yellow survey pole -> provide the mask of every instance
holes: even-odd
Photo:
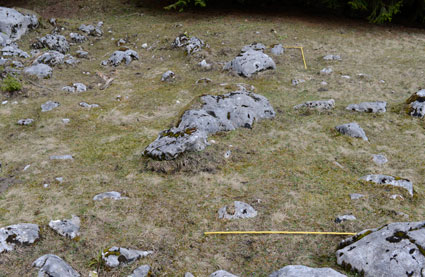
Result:
[[[302,46],[284,46],[284,48],[291,49],[300,49],[301,51],[303,61],[305,69],[307,70],[307,67],[305,58],[303,48]]]

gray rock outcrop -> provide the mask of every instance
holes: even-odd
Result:
[[[164,73],[163,73],[161,77],[161,81],[170,81],[174,79],[175,77],[175,73],[173,71],[169,70],[167,71]]]
[[[49,101],[51,100],[48,101],[41,105],[41,111],[44,112],[50,111],[60,106],[60,103],[59,102]]]
[[[375,229],[365,230],[352,237],[342,241],[336,254],[338,264],[348,269],[359,273],[366,277],[403,276],[413,276],[417,277],[422,276],[425,272],[425,257],[424,253],[425,245],[425,221],[420,222],[403,222],[391,223]]]
[[[40,257],[35,261],[33,262],[32,266],[39,268],[38,276],[61,277],[80,277],[80,274],[75,270],[61,258],[55,255],[51,254],[47,254]]]
[[[38,25],[38,18],[34,15],[25,15],[13,9],[8,8],[4,7],[0,7],[0,32],[6,36],[4,38],[10,39],[12,41],[18,40],[23,35],[30,29],[36,28]]]
[[[87,91],[87,87],[84,84],[80,83],[73,83],[73,85],[71,86],[66,86],[61,89],[64,91],[70,92],[72,93],[76,92],[78,93]]]
[[[87,40],[87,37],[83,35],[76,33],[72,33],[72,31],[69,35],[72,42],[77,43],[82,43]]]
[[[103,34],[103,29],[102,31],[103,23],[101,20],[100,22],[98,22],[96,26],[90,25],[81,24],[79,28],[79,30],[87,34],[87,35],[101,37]]]
[[[246,203],[238,201],[234,201],[234,214],[229,214],[227,210],[228,208],[229,207],[225,206],[219,209],[218,213],[218,217],[221,219],[239,219],[252,218],[257,216],[257,212],[253,207]]]
[[[203,104],[201,109],[197,110],[189,110],[184,113],[180,120],[178,126],[161,132],[155,141],[150,144],[145,150],[144,155],[160,160],[171,160],[177,157],[185,151],[201,151],[208,145],[207,140],[207,135],[222,131],[229,131],[242,127],[251,129],[255,121],[263,119],[269,119],[275,116],[273,108],[265,97],[248,91],[236,91],[223,95],[216,96],[210,95],[202,96],[200,99]]]
[[[25,223],[20,224],[12,225],[6,227],[0,228],[0,253],[14,250],[15,245],[25,245],[32,244],[39,239],[39,226],[35,224]]]
[[[124,199],[128,199],[128,197],[125,197],[121,196],[121,193],[114,191],[109,191],[111,192],[106,192],[99,194],[95,195],[93,199],[95,201],[100,201],[105,199],[120,200]]]
[[[210,277],[238,277],[238,276],[228,272],[224,270],[220,270],[216,271],[209,276]]]
[[[61,235],[69,238],[74,239],[80,235],[79,231],[80,229],[80,218],[76,216],[72,215],[72,219],[56,220],[51,220],[49,223],[49,227],[51,228]]]
[[[192,54],[201,50],[205,45],[204,41],[194,36],[190,37],[184,34],[181,34],[176,38],[172,44],[173,47],[180,48],[185,48],[185,50],[188,55]]]
[[[282,55],[284,53],[284,49],[282,45],[283,44],[278,44],[274,45],[271,49],[272,50],[270,50],[273,55],[278,56]]]
[[[35,43],[36,48],[41,48],[46,47],[51,50],[55,50],[63,54],[64,54],[69,51],[69,44],[65,37],[64,36],[55,34],[56,35],[48,34],[45,37],[39,38],[36,44]]]
[[[260,51],[265,52],[263,51],[267,48],[266,47],[264,44],[261,43],[257,43],[255,42],[249,45],[246,45],[242,47],[241,52],[246,52],[252,50],[256,51]]]
[[[224,66],[224,70],[231,70],[244,77],[250,77],[254,74],[268,69],[275,69],[276,65],[274,61],[267,55],[260,51],[253,50],[249,50],[241,53],[231,61]]]
[[[15,44],[11,44],[6,46],[1,49],[1,55],[5,57],[14,57],[25,58],[29,58],[30,56],[28,53],[18,48],[19,47]]]
[[[422,89],[415,93],[406,101],[409,107],[408,109],[408,113],[412,116],[416,117],[423,118],[425,117],[425,89]]]
[[[128,65],[129,64],[134,60],[139,60],[139,56],[137,52],[133,50],[120,51],[118,50],[113,53],[108,60],[106,60],[102,61],[102,65],[108,65],[117,66],[124,62]]]
[[[294,106],[294,109],[300,109],[305,108],[309,109],[326,110],[330,110],[334,108],[335,104],[335,103],[334,99],[330,99],[328,100],[310,101]]]
[[[360,138],[364,140],[364,141],[368,141],[368,139],[364,131],[356,122],[351,122],[353,123],[349,123],[341,125],[335,127],[337,131],[341,133],[342,134],[357,138]]]
[[[301,265],[288,265],[273,273],[268,276],[271,277],[344,277],[347,275],[344,275],[330,268],[313,268]]]
[[[378,174],[374,174],[370,175],[367,175],[360,178],[362,180],[363,180],[377,184],[394,186],[403,188],[407,190],[412,197],[413,195],[413,186],[412,182],[407,179],[404,179],[396,177],[386,175]]]
[[[131,249],[116,247],[112,247],[107,250],[108,251],[102,252],[102,258],[107,266],[112,268],[129,264],[143,257],[145,257],[153,253],[152,251],[143,251]]]
[[[24,74],[30,77],[34,77],[40,79],[46,79],[51,77],[53,72],[53,69],[49,66],[45,64],[38,64],[34,65],[27,67],[23,70]]]
[[[346,107],[347,110],[350,110],[359,112],[376,113],[382,113],[386,112],[386,107],[387,103],[383,101],[378,101],[374,102],[364,102],[357,104],[351,104]]]
[[[151,269],[149,265],[142,265],[134,270],[131,275],[127,276],[130,277],[148,277],[150,273],[150,269]]]
[[[33,65],[40,64],[46,64],[50,66],[54,66],[56,65],[63,64],[64,62],[65,55],[57,51],[51,50],[45,53],[44,53],[36,59],[34,60]]]

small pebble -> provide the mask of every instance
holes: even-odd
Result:
[[[44,188],[48,188],[49,187],[49,183],[48,185],[47,183],[43,185]]]
[[[67,118],[63,118],[62,121],[63,123],[68,124],[70,121],[71,120]]]
[[[23,170],[24,171],[28,170],[29,169],[31,165],[26,165]]]

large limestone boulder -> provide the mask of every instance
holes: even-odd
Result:
[[[382,113],[386,112],[386,107],[387,103],[384,101],[378,101],[374,102],[364,102],[357,104],[351,104],[346,107],[347,110],[358,111],[356,112],[376,113]]]
[[[361,177],[361,180],[363,180],[377,184],[394,186],[403,188],[407,190],[412,197],[413,195],[413,186],[412,182],[407,179],[406,179],[390,176],[379,174],[370,174],[372,175],[368,175]]]
[[[127,50],[125,51],[116,51],[112,54],[108,60],[104,60],[101,64],[106,66],[107,65],[117,66],[124,62],[128,65],[129,64],[134,60],[138,60],[139,56],[137,52],[133,50]]]
[[[330,268],[313,268],[301,265],[288,265],[273,273],[268,276],[271,277],[344,277],[347,275],[344,275]]]
[[[0,33],[4,34],[0,40],[0,46],[3,39],[3,45],[7,45],[7,40],[10,39],[10,41],[15,41],[21,38],[21,36],[25,34],[28,30],[34,28],[38,26],[38,21],[37,16],[29,14],[25,15],[13,9],[2,7],[0,7]]]
[[[337,263],[347,269],[358,272],[366,277],[378,277],[395,276],[399,277],[406,276],[413,276],[417,277],[424,276],[425,272],[425,221],[420,222],[405,222],[391,223],[375,229],[365,230],[352,237],[345,240],[340,243],[339,249],[336,253]]]
[[[51,254],[47,254],[40,257],[35,261],[31,264],[35,267],[40,268],[39,271],[38,276],[61,277],[80,277],[80,274],[75,270],[61,258],[55,255]]]
[[[39,239],[39,226],[35,224],[21,223],[22,224],[11,225],[0,229],[0,253],[14,250],[15,245],[20,244],[20,245],[25,244],[25,245],[32,244]]]
[[[238,74],[244,77],[250,77],[254,74],[268,69],[275,69],[276,65],[274,61],[267,55],[260,51],[249,49],[245,52],[241,53],[231,61],[226,64],[224,68],[226,70],[232,70]]]

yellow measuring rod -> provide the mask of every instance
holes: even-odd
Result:
[[[342,232],[321,232],[301,231],[218,231],[214,232],[204,232],[204,235],[221,235],[242,234],[278,234],[297,235],[346,235],[353,236],[357,234],[358,233]]]
[[[303,61],[305,69],[307,69],[306,61],[305,58],[303,48],[302,46],[284,46],[284,48],[291,49],[300,49],[301,51]]]

